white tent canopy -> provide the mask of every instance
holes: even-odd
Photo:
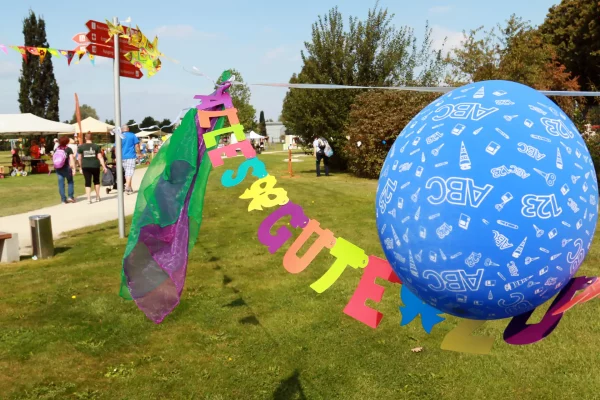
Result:
[[[75,128],[71,125],[45,119],[34,115],[30,113],[26,113],[22,114],[0,114],[0,135],[18,135],[27,136],[45,134],[67,133],[71,134],[75,133]]]
[[[154,135],[159,137],[163,135],[165,133],[160,130],[155,130],[157,131],[141,131],[135,134],[135,136],[139,138],[146,137]]]
[[[81,121],[82,131],[84,135],[89,132],[94,133],[107,133],[115,127],[103,122],[96,119],[92,117],[89,117]],[[78,123],[72,124],[76,132],[79,132],[79,128]]]
[[[249,135],[248,133],[248,138],[251,139],[265,139],[266,137],[258,134],[253,131],[250,131]]]

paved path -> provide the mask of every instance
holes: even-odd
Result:
[[[77,202],[73,204],[61,204],[36,210],[21,214],[3,217],[0,218],[0,231],[4,231],[18,234],[21,255],[32,255],[29,217],[33,215],[51,215],[54,239],[58,238],[65,232],[118,219],[117,191],[112,191],[107,195],[104,187],[101,187],[101,202],[89,204],[85,195],[76,198]],[[137,197],[137,192],[147,168],[136,170],[132,184],[135,193],[131,195],[124,195],[125,215],[133,214]],[[96,198],[93,192],[92,201]]]

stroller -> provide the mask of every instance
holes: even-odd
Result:
[[[106,186],[106,193],[108,194],[113,190],[117,190],[117,174],[116,163],[112,162],[114,163],[107,163],[106,165],[112,176],[112,185],[103,178],[102,181],[103,186]],[[123,179],[123,190],[125,190],[125,179]],[[123,168],[123,170],[123,177],[125,173]],[[109,183],[108,185],[105,183]],[[106,173],[105,178],[107,174]]]

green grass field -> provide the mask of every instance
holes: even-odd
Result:
[[[0,180],[0,217],[22,213],[62,203],[58,190],[57,175],[53,173],[51,174],[33,174],[23,177],[8,177]],[[75,196],[79,196],[85,194],[84,181],[83,176],[79,172],[75,175],[74,182]],[[0,165],[7,166],[11,164],[11,159],[10,152],[0,152]],[[145,166],[139,166],[136,168],[145,168]]]
[[[289,244],[272,256],[256,237],[257,227],[271,210],[247,212],[248,201],[238,198],[255,178],[249,178],[235,188],[225,188],[219,183],[223,168],[212,173],[204,207],[204,219],[198,242],[191,254],[186,285],[180,306],[158,326],[148,320],[133,302],[124,301],[117,295],[125,242],[118,238],[116,221],[74,232],[66,239],[55,242],[57,255],[54,259],[0,266],[0,399],[429,399],[599,399],[600,325],[595,319],[600,311],[600,301],[592,301],[568,311],[555,331],[546,339],[530,346],[510,346],[501,339],[507,320],[489,323],[476,334],[492,336],[496,339],[491,355],[481,356],[440,350],[443,338],[459,321],[449,316],[427,336],[418,320],[406,327],[399,327],[399,286],[380,282],[387,289],[379,306],[367,301],[386,315],[376,331],[342,313],[360,279],[360,272],[349,267],[335,285],[319,296],[309,286],[329,268],[334,258],[324,252],[301,274],[288,274],[282,266],[282,257]],[[376,181],[358,179],[342,174],[316,179],[312,159],[293,164],[297,178],[280,178],[288,168],[281,154],[260,156],[291,198],[324,227],[362,247],[369,254],[383,256],[376,231],[374,204]],[[600,254],[597,240],[579,274],[597,275]],[[240,163],[242,158],[226,161],[226,168]],[[543,308],[529,322],[539,322]],[[421,353],[410,352],[414,347],[424,347]]]

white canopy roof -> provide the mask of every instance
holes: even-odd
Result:
[[[141,131],[135,134],[135,136],[139,138],[144,137],[153,136],[151,135],[160,136],[164,134],[165,133],[160,130],[155,130],[157,131]]]
[[[250,131],[249,135],[248,133],[248,138],[253,139],[265,139],[266,137],[258,134],[253,131]]]
[[[84,135],[88,132],[95,133],[109,133],[115,126],[107,124],[92,117],[89,117],[81,121],[82,131]],[[72,124],[76,132],[79,132],[79,128],[78,123]]]
[[[30,113],[26,113],[22,114],[0,114],[0,135],[30,135],[65,133],[71,134],[75,133],[75,128],[71,125],[45,119],[34,115]]]

